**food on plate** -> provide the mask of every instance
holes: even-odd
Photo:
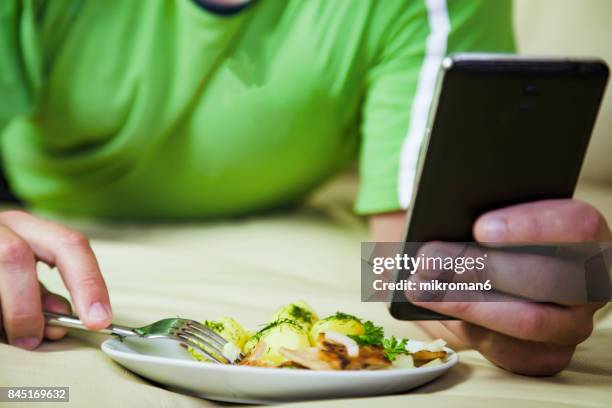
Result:
[[[301,350],[310,347],[310,342],[307,331],[295,321],[288,319],[280,319],[272,322],[267,325],[250,338],[245,346],[244,350],[247,354],[254,351],[255,346],[260,345],[265,345],[265,349],[257,351],[258,358],[257,365],[265,366],[268,365],[272,366],[281,364],[287,360],[279,351],[283,347],[296,350]]]
[[[235,320],[233,318],[224,316],[215,321],[205,321],[204,324],[227,340],[233,342],[237,347],[242,348],[247,340],[253,335],[245,329]]]
[[[272,315],[271,321],[275,321],[283,319],[288,319],[294,321],[305,329],[310,330],[315,322],[319,320],[315,311],[304,301],[298,301],[280,308]]]
[[[237,321],[230,317],[223,316],[216,321],[212,321],[208,320],[203,323],[204,325],[215,332],[228,341],[223,350],[224,355],[235,360],[240,354],[246,342],[252,335],[240,325]],[[207,361],[208,359],[204,356],[191,348],[188,348],[189,353],[196,359],[202,361]]]
[[[300,368],[306,368],[314,370],[357,370],[386,368],[390,367],[392,363],[385,355],[382,347],[374,346],[358,346],[356,342],[348,337],[337,333],[331,337],[327,331],[326,333],[320,333],[316,347],[311,347],[301,350],[297,350],[289,349],[284,347],[280,349],[280,353],[290,362],[296,364]],[[356,348],[356,352],[350,352],[350,348],[346,344],[352,341]],[[339,336],[346,337],[346,341],[340,341]]]
[[[346,335],[361,335],[365,332],[365,328],[360,319],[354,316],[340,312],[337,312],[335,315],[329,316],[316,322],[310,331],[311,342],[315,344],[321,332],[332,331]]]
[[[419,366],[429,366],[441,364],[446,355],[444,348],[446,344],[442,339],[437,339],[428,343],[415,340],[408,340],[405,347],[413,358],[415,363]]]
[[[240,365],[260,367],[320,370],[368,370],[394,368],[412,368],[443,364],[446,357],[445,342],[440,339],[429,342],[405,339],[399,339],[394,336],[385,337],[383,328],[361,318],[341,312],[319,319],[316,312],[306,302],[298,301],[279,308],[273,315],[271,320],[255,333],[251,333],[230,317],[223,317],[216,321],[204,321],[205,325],[229,341],[223,351],[225,355]],[[192,356],[201,361],[209,360],[194,349],[188,349]],[[241,360],[237,361],[241,352],[245,355]]]

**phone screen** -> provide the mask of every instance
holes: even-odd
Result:
[[[430,129],[422,153],[408,213],[404,242],[424,242],[433,240],[473,242],[472,226],[478,216],[490,210],[515,204],[540,200],[572,197],[608,77],[608,69],[604,62],[593,60],[550,60],[503,56],[459,54],[446,59],[439,77],[437,97],[430,114]],[[405,320],[439,319],[444,317],[404,302],[394,301],[390,309],[394,317]]]

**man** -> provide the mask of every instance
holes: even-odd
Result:
[[[373,238],[380,241],[398,240],[423,132],[422,125],[431,101],[437,67],[445,54],[461,51],[513,51],[510,1],[376,0],[344,1],[320,0],[254,1],[200,0],[155,1],[7,0],[0,3],[0,120],[3,164],[14,193],[35,210],[113,218],[208,218],[268,210],[298,202],[316,186],[345,167],[359,154],[361,183],[355,211],[370,215]],[[3,325],[10,344],[34,350],[43,338],[58,339],[66,333],[63,329],[44,326],[41,310],[68,311],[69,302],[39,286],[35,271],[36,259],[57,266],[71,295],[77,313],[91,329],[100,329],[113,319],[108,294],[93,252],[84,236],[65,227],[22,212],[0,212],[0,291]],[[432,334],[452,339],[456,347],[474,347],[496,364],[513,371],[533,375],[553,374],[567,366],[576,345],[590,335],[596,305],[467,304],[439,303],[422,306],[458,317],[462,321],[426,324]],[[491,242],[570,242],[607,239],[610,233],[604,219],[590,206],[569,199],[525,204],[484,214],[473,227],[476,239]]]

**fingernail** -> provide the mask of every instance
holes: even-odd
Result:
[[[23,338],[18,338],[13,341],[13,345],[20,348],[27,350],[31,350],[35,349],[38,345],[40,340],[36,337],[25,337]]]
[[[89,319],[93,321],[106,321],[109,317],[110,314],[107,307],[100,302],[96,302],[90,306],[88,314]]]
[[[497,217],[491,217],[493,218],[486,219],[482,228],[482,231],[484,236],[482,241],[495,242],[502,241],[506,235],[507,231],[507,226],[506,222],[502,219]]]

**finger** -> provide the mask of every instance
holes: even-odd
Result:
[[[465,322],[450,321],[439,322],[464,343],[469,345],[481,353],[493,363],[507,370],[520,374],[534,376],[546,376],[556,374],[568,366],[575,350],[575,346],[560,346],[518,339]]]
[[[610,239],[610,232],[605,220],[598,211],[588,204],[573,199],[561,199],[557,200],[546,200],[512,206],[488,212],[477,219],[472,232],[479,242],[494,243],[499,242],[510,243],[522,243],[545,242],[551,243],[572,242],[583,242]]]
[[[36,348],[39,344],[43,334],[44,320],[42,315],[41,300],[35,264],[35,258],[27,243],[7,227],[0,225],[0,297],[2,301],[2,311],[4,328],[9,342],[15,346],[30,350]]]
[[[37,257],[48,264],[56,265],[70,294],[78,315],[83,322],[89,329],[96,330],[102,329],[110,324],[112,319],[112,313],[107,289],[96,259],[87,239],[82,234],[61,225],[49,221],[38,219],[26,213],[15,211],[1,213],[0,221],[6,224],[29,243]]]
[[[552,343],[564,346],[577,344],[585,340],[591,333],[593,329],[592,311],[585,307],[566,307],[542,303],[520,302],[414,302],[414,304],[440,313],[455,317],[482,327],[519,339],[540,342]]]
[[[54,293],[50,292],[41,284],[40,286],[42,295],[42,304],[43,310],[57,313],[70,315],[72,313],[69,301],[63,297]],[[57,326],[45,325],[44,334],[45,338],[52,340],[57,340],[63,337],[67,334],[68,330],[65,328]]]
[[[484,248],[478,245],[470,245],[439,242],[432,242],[422,246],[422,252],[425,257],[434,257],[444,260],[452,260],[452,270],[439,270],[439,268],[420,268],[414,276],[416,280],[426,282],[435,279],[441,282],[453,282],[457,286],[461,285],[490,283],[491,288],[498,292],[514,295],[520,298],[559,303],[564,302],[584,302],[587,298],[585,258],[577,253],[574,258],[533,254],[528,251],[519,252],[512,249],[506,250],[491,248]],[[480,301],[484,295],[489,295],[486,291],[455,291],[453,298],[445,297],[446,301]],[[482,260],[482,269],[473,262],[468,265],[467,261]],[[495,300],[488,297],[487,300]]]
[[[483,290],[477,289],[473,290],[453,289],[440,289],[436,283],[431,284],[431,281],[421,279],[417,277],[410,281],[415,283],[415,289],[408,289],[404,291],[405,297],[409,303],[425,302],[429,303],[436,302],[477,302],[481,303],[498,302],[525,302],[525,299],[505,293],[492,290]],[[430,290],[433,286],[434,290]]]

